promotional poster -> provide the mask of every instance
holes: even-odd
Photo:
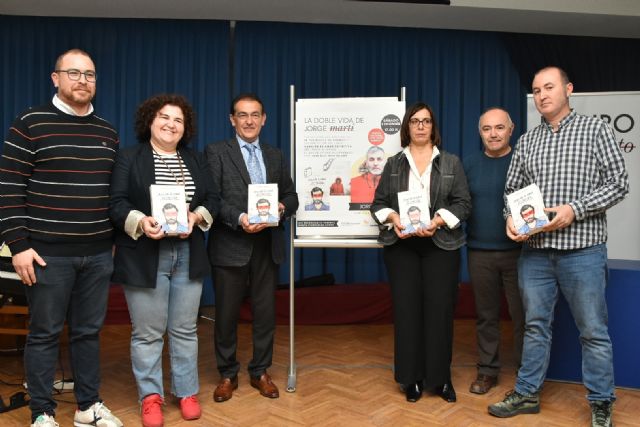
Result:
[[[340,237],[370,237],[378,235],[378,228],[369,211],[374,194],[388,157],[400,151],[400,127],[406,104],[396,98],[336,98],[332,99],[301,99],[296,102],[296,186],[300,201],[300,207],[296,215],[296,232],[297,236]]]

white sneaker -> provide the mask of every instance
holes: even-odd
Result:
[[[44,413],[40,415],[36,418],[36,420],[31,425],[31,427],[59,427],[59,425],[55,420],[53,416],[50,416]]]
[[[76,410],[74,418],[74,427],[90,427],[94,426],[99,427],[122,427],[123,423],[116,417],[110,411],[102,402],[97,402],[85,411]]]

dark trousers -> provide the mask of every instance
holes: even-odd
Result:
[[[42,256],[46,263],[46,267],[35,266],[37,284],[26,288],[30,314],[30,324],[24,354],[26,377],[29,393],[31,397],[30,404],[33,420],[42,413],[55,414],[56,403],[52,396],[53,386],[59,351],[59,337],[66,319],[68,325],[69,343],[75,398],[80,409],[84,410],[100,400],[99,394],[100,378],[99,362],[100,358],[99,335],[106,313],[110,280],[113,269],[113,261],[111,251],[92,256],[78,257],[64,257]]]
[[[477,337],[479,357],[478,365],[478,374],[497,376],[500,370],[499,352],[500,342],[500,306],[502,291],[504,289],[510,315],[513,322],[514,356],[516,369],[519,368],[522,355],[522,350],[524,330],[524,314],[523,305],[518,285],[517,265],[520,252],[519,248],[514,250],[502,251],[468,250],[468,268],[473,290],[477,315]]]
[[[437,248],[430,238],[411,237],[384,248],[384,258],[390,280],[394,313],[395,353],[394,364],[396,381],[402,384],[409,384],[422,381],[427,390],[451,381],[450,367],[452,354],[453,324],[453,313],[457,295],[460,260],[459,250],[448,251]]]
[[[250,296],[253,320],[252,330],[253,344],[253,356],[248,366],[249,374],[254,377],[260,376],[272,363],[273,346],[275,329],[275,293],[278,270],[272,259],[270,230],[265,230],[255,236],[251,258],[247,265],[239,267],[228,267],[214,266],[216,309],[215,336],[215,351],[218,371],[223,378],[231,378],[238,374],[240,366],[236,359],[237,341],[237,327],[240,308],[247,291]]]

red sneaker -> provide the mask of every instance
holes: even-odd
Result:
[[[194,420],[200,418],[201,414],[201,408],[198,399],[196,395],[180,398],[180,407],[183,420]]]
[[[163,427],[163,415],[161,406],[165,403],[159,394],[152,394],[145,397],[142,402],[141,409],[142,427]]]

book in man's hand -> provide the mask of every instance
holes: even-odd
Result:
[[[430,224],[429,201],[425,190],[411,190],[397,193],[398,197],[399,213],[401,223],[405,227],[400,234],[410,234],[414,233],[421,228],[427,228]]]
[[[277,184],[249,184],[248,189],[248,199],[247,212],[249,219],[249,223],[254,224],[263,223],[269,226],[277,226],[279,223],[279,215],[278,188]]]
[[[506,196],[513,222],[518,234],[526,234],[531,235],[542,231],[542,227],[550,221],[544,210],[544,202],[539,187],[533,183]]]
[[[188,207],[186,203],[186,199],[184,186],[180,185],[164,185],[152,184],[150,187],[150,197],[151,201],[152,215],[167,235],[176,235],[188,232]]]

